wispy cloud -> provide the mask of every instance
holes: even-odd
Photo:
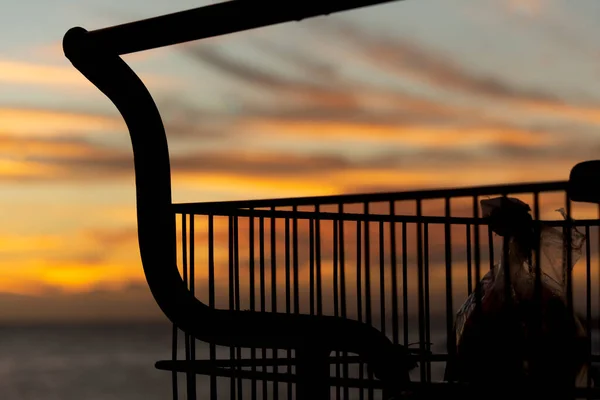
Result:
[[[348,24],[327,24],[327,29],[336,34],[336,39],[343,41],[354,49],[357,56],[366,58],[368,62],[381,69],[386,69],[400,76],[406,76],[438,87],[467,92],[472,95],[504,99],[517,99],[524,98],[541,101],[556,101],[555,95],[541,91],[529,90],[513,86],[496,78],[482,76],[459,65],[453,60],[439,52],[427,48],[422,44],[416,43],[414,39],[394,38],[360,29]]]
[[[406,76],[434,87],[441,88],[468,95],[480,102],[486,99],[505,103],[510,109],[514,116],[521,117],[543,116],[550,119],[565,119],[573,122],[588,123],[598,125],[599,119],[600,104],[595,103],[589,104],[572,104],[556,93],[542,89],[528,89],[508,83],[497,77],[480,76],[477,72],[434,50],[428,49],[412,40],[397,38],[389,38],[382,34],[373,34],[346,24],[339,24],[334,27],[339,39],[349,44],[356,50],[358,55],[364,57],[377,68],[387,70],[399,76]]]
[[[0,132],[12,135],[24,135],[45,136],[49,137],[62,136],[69,134],[76,136],[80,136],[92,132],[113,132],[117,131],[122,132],[126,126],[122,120],[112,116],[72,110],[13,107],[4,107],[0,109]]]
[[[37,85],[61,87],[84,87],[90,84],[79,74],[75,73],[72,69],[63,67],[47,65],[43,65],[18,61],[0,60],[0,82],[4,83],[17,84]]]
[[[264,70],[258,67],[253,67],[234,59],[213,47],[205,46],[184,46],[184,53],[196,60],[209,65],[220,72],[236,78],[243,83],[251,85],[256,89],[281,96],[284,104],[289,101],[317,102],[329,107],[358,108],[359,93],[353,93],[346,90],[338,90],[322,83],[316,83],[309,80],[281,76]]]
[[[46,65],[39,63],[34,63],[14,60],[0,59],[0,83],[3,84],[52,87],[58,89],[63,89],[67,88],[74,89],[87,89],[92,87],[90,82],[71,66]],[[151,74],[140,74],[150,85],[158,87],[173,87],[177,85],[177,81],[174,77],[158,76]]]
[[[523,131],[507,131],[488,129],[473,130],[421,128],[374,127],[354,125],[271,124],[254,126],[250,123],[240,134],[255,132],[254,139],[268,141],[275,137],[299,144],[319,140],[325,137],[332,141],[354,139],[362,143],[388,143],[388,148],[369,155],[357,157],[348,152],[332,150],[313,154],[291,150],[274,152],[265,150],[232,148],[216,148],[211,150],[193,149],[173,153],[171,166],[176,183],[189,188],[202,183],[205,188],[251,193],[254,187],[260,194],[266,189],[272,193],[331,193],[356,190],[367,187],[405,188],[438,185],[452,182],[457,185],[530,180],[566,177],[571,166],[576,162],[593,156],[600,147],[599,140],[574,141],[565,136]],[[0,152],[4,158],[0,174],[0,179],[12,181],[28,179],[32,182],[53,181],[74,182],[91,178],[104,180],[129,179],[133,174],[133,159],[129,150],[92,142],[88,138],[68,137],[41,138],[2,136],[0,140]]]
[[[420,82],[436,89],[444,89],[458,96],[456,102],[449,102],[447,98],[434,99],[416,95],[395,85],[377,86],[341,77],[332,61],[318,62],[319,53],[310,58],[291,54],[291,50],[257,40],[256,47],[262,49],[282,62],[281,70],[287,71],[285,62],[297,64],[311,72],[292,77],[289,73],[275,72],[274,68],[266,69],[209,45],[191,45],[182,47],[184,53],[196,60],[236,79],[243,83],[277,96],[279,102],[262,107],[264,112],[270,108],[272,116],[276,117],[278,112],[285,116],[312,118],[327,115],[331,118],[344,118],[348,121],[361,120],[370,115],[370,121],[388,120],[393,113],[399,122],[403,119],[410,121],[457,123],[479,123],[513,125],[532,124],[540,118],[555,122],[563,120],[573,123],[598,125],[599,104],[571,104],[554,92],[543,88],[529,89],[503,80],[499,77],[484,76],[436,50],[425,47],[414,40],[387,37],[346,23],[329,24],[325,26],[315,25],[317,32],[331,34],[352,49],[345,54],[349,62],[361,61],[371,66],[373,72],[386,71],[392,75],[387,81],[393,82],[394,77]],[[260,106],[255,104],[243,111],[250,112]],[[296,58],[311,60],[303,63]]]

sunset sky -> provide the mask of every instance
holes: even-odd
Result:
[[[160,109],[170,138],[175,201],[203,201],[399,190],[422,187],[444,187],[566,179],[573,164],[600,156],[600,24],[600,2],[594,0],[408,0],[381,6],[131,55],[123,57],[146,82]],[[132,154],[126,127],[113,105],[75,70],[61,52],[62,35],[74,25],[90,30],[208,4],[202,1],[32,0],[4,4],[0,16],[0,210],[0,320],[112,319],[144,319],[161,317],[145,285],[137,246]]]

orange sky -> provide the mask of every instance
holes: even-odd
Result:
[[[179,202],[310,195],[567,179],[570,168],[579,161],[594,158],[600,151],[600,94],[590,83],[600,74],[597,42],[575,41],[597,28],[580,22],[590,15],[584,3],[564,14],[565,1],[480,1],[477,5],[459,0],[450,8],[445,0],[427,2],[401,2],[338,16],[271,28],[125,58],[140,74],[154,95],[167,127],[172,156],[174,199]],[[18,47],[0,46],[0,169],[2,224],[0,228],[0,296],[20,311],[0,312],[0,320],[161,318],[145,286],[137,249],[132,155],[125,125],[112,105],[65,60],[59,45],[63,33],[74,24],[94,28],[174,10],[165,5],[108,4],[113,16],[99,18],[92,10],[101,3],[89,0],[33,36],[22,37]],[[5,38],[12,34],[9,27],[0,28]],[[26,12],[15,5],[14,13]]]

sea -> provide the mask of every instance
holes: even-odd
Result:
[[[30,326],[0,326],[0,400],[164,400],[173,398],[171,373],[155,369],[154,365],[157,360],[168,360],[171,356],[172,328],[169,324],[146,323],[120,323],[116,324],[73,324]],[[197,382],[198,399],[209,399],[208,378],[198,377]],[[222,378],[219,382],[219,399],[230,399],[229,378]],[[433,352],[442,351],[445,346],[443,331],[432,335]],[[432,376],[436,381],[442,378],[444,366],[439,363],[432,367]],[[208,348],[199,342],[196,349],[198,357],[208,357]],[[186,399],[183,376],[179,378],[179,399]],[[228,351],[218,350],[217,357],[227,357]],[[414,378],[418,379],[419,371],[414,371]],[[183,349],[178,356],[183,357]],[[285,386],[279,389],[285,391]]]
[[[148,400],[169,399],[172,393],[170,373],[154,369],[154,362],[163,359],[169,359],[171,355],[171,327],[167,324],[128,324],[121,323],[106,325],[72,325],[16,326],[0,327],[0,399],[5,400]]]
[[[169,324],[146,323],[118,324],[74,324],[23,326],[0,326],[0,400],[162,400],[171,399],[173,395],[171,373],[155,369],[154,365],[157,360],[167,360],[171,358],[172,328]],[[208,378],[198,377],[197,382],[198,399],[209,399]],[[230,398],[228,377],[219,380],[219,398]],[[197,341],[196,353],[198,358],[209,356],[208,347]],[[185,376],[179,376],[179,399],[185,399]],[[224,349],[218,349],[216,356],[226,358],[230,353]],[[183,345],[178,356],[183,357]]]

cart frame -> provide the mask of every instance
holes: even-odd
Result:
[[[176,371],[186,372],[188,376],[188,399],[196,398],[194,373],[208,373],[213,377],[225,371],[214,372],[219,366],[212,356],[207,364],[195,360],[190,350],[197,339],[211,344],[233,348],[278,349],[295,352],[295,357],[284,362],[295,364],[296,374],[261,374],[262,379],[295,381],[297,400],[325,400],[330,398],[330,386],[355,384],[363,387],[384,389],[388,395],[412,388],[408,378],[409,350],[366,322],[335,316],[267,312],[261,311],[222,310],[198,300],[193,291],[193,277],[182,277],[177,267],[176,230],[176,214],[189,215],[194,214],[261,217],[306,218],[316,221],[330,217],[317,209],[319,203],[340,204],[350,200],[365,204],[375,200],[394,201],[402,198],[420,201],[429,197],[451,198],[460,194],[506,193],[515,190],[541,191],[545,188],[567,190],[572,182],[552,183],[442,191],[270,200],[250,202],[210,203],[177,206],[172,203],[169,153],[165,131],[160,114],[148,90],[140,79],[119,56],[126,54],[292,21],[389,2],[389,0],[325,0],[321,2],[256,0],[235,0],[168,15],[92,31],[74,27],[65,34],[63,45],[65,55],[79,71],[114,103],[126,122],[132,142],[134,159],[139,247],[145,275],[154,298],[168,319],[189,338],[186,353],[187,363],[167,362],[158,363],[157,367],[173,371],[174,394],[177,398]],[[365,363],[379,380],[360,381],[340,380],[333,384],[329,377],[330,362],[340,364],[340,357],[330,358],[331,351],[358,354],[358,358],[345,361]],[[421,386],[421,395],[426,397],[461,389],[460,385],[430,385]],[[299,210],[277,211],[279,205],[296,207],[302,204],[316,205],[315,215],[300,215]],[[597,201],[598,197],[583,185],[575,185],[578,197],[587,201]],[[427,356],[426,340],[421,340],[417,359],[423,362]],[[583,168],[582,181],[589,182],[589,174],[597,170],[595,163],[591,168]],[[448,208],[441,222],[448,226],[451,222]],[[411,217],[391,216],[397,222],[408,222]],[[423,221],[418,210],[414,220],[420,228]],[[368,221],[377,220],[365,208]],[[231,369],[228,374],[243,375],[242,371]],[[447,313],[449,330],[453,314]],[[276,360],[262,360],[271,364],[280,362]],[[424,298],[418,307],[425,310]],[[425,279],[420,268],[420,281]],[[272,210],[257,210],[266,206]],[[474,224],[486,223],[475,219]]]

